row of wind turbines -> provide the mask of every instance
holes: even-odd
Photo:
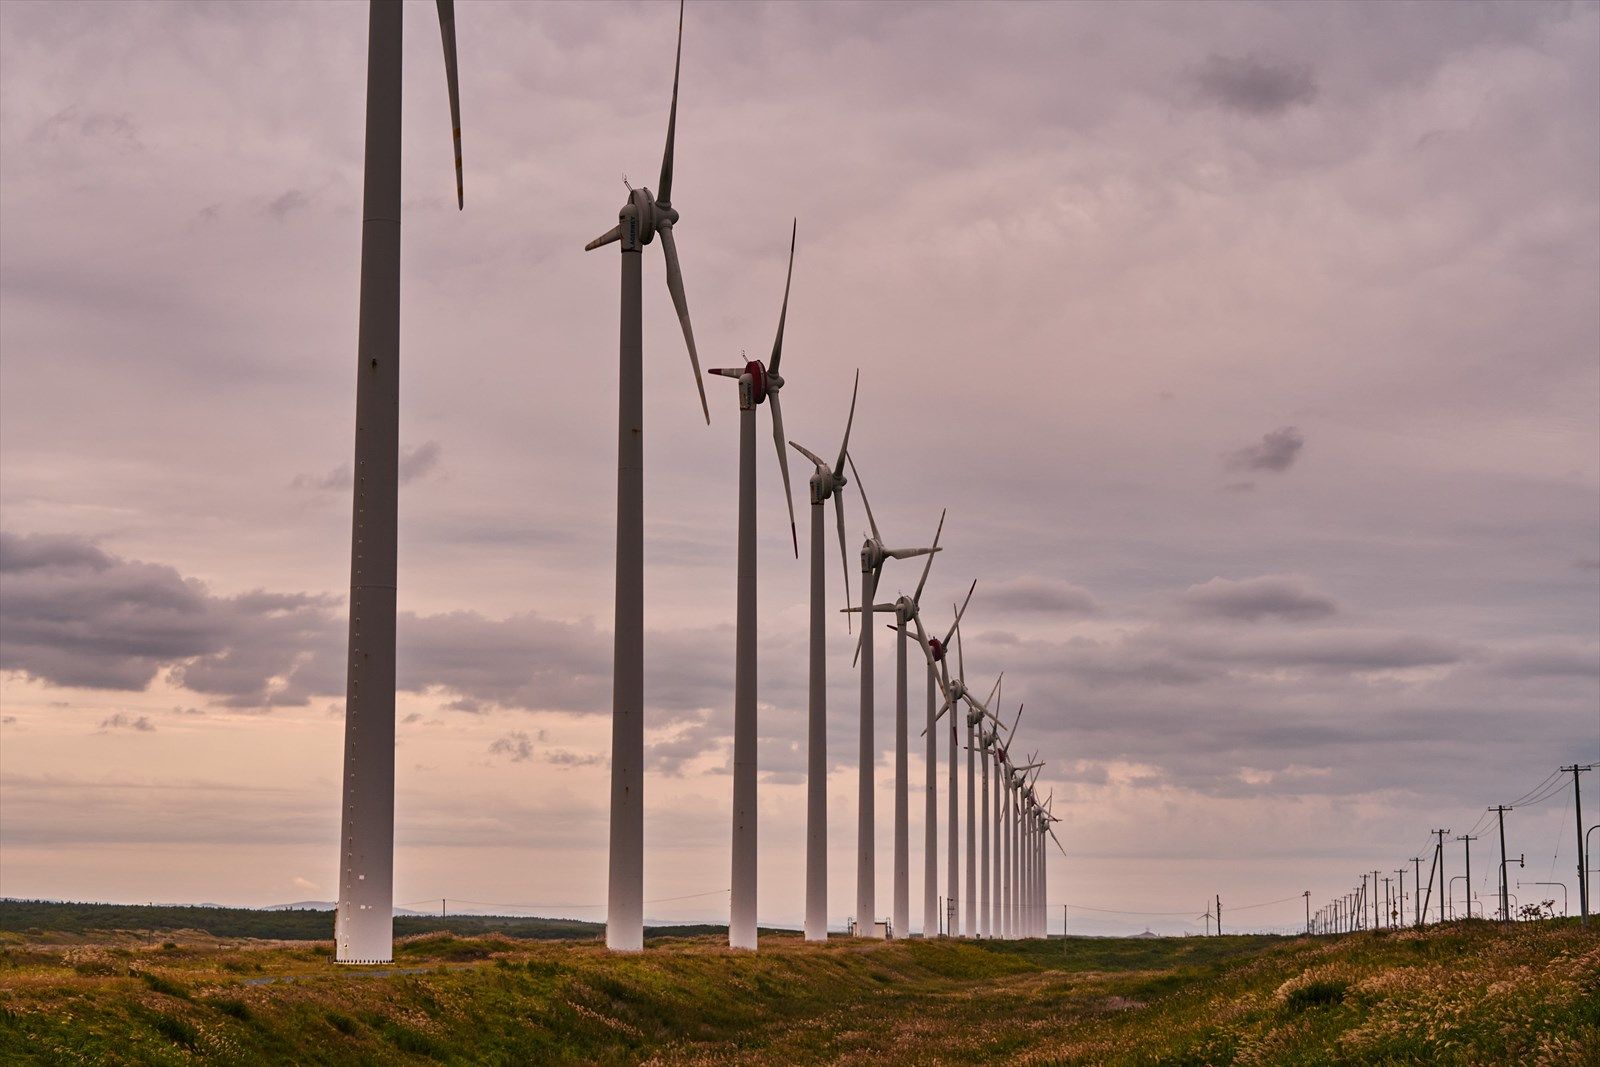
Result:
[[[1046,840],[1060,848],[1049,797],[1041,801],[1034,788],[1042,763],[1011,757],[1021,706],[1008,727],[1000,718],[1000,678],[981,702],[967,687],[960,624],[973,587],[942,637],[927,635],[919,608],[945,517],[928,548],[886,548],[848,448],[860,375],[834,463],[784,437],[780,373],[796,232],[792,229],[784,297],[770,361],[710,370],[737,383],[740,423],[733,813],[729,943],[735,948],[757,948],[756,410],[767,403],[798,558],[787,444],[811,462],[810,643],[805,938],[827,938],[825,505],[832,498],[845,574],[846,611],[863,615],[856,655],[860,674],[859,793],[855,931],[868,936],[909,934],[908,647],[913,639],[924,655],[927,679],[923,936],[1037,937],[1045,934]],[[339,900],[336,915],[336,961],[383,964],[392,960],[396,554],[397,528],[401,54],[403,23],[401,0],[370,0],[351,580]],[[673,235],[680,216],[671,203],[683,20],[681,0],[671,106],[657,192],[630,186],[616,225],[586,246],[590,250],[617,243],[621,254],[617,518],[607,946],[624,952],[643,948],[643,425],[641,292],[643,249],[659,236],[670,294],[681,325],[704,417],[711,419]],[[896,638],[894,887],[889,922],[876,922],[874,615],[892,613]],[[861,603],[850,606],[843,495],[846,466],[860,490],[870,530],[861,550]],[[458,208],[464,206],[454,0],[437,0],[454,140]],[[945,885],[952,903],[942,924],[938,904],[937,739],[941,720],[946,724],[948,764]],[[874,603],[886,562],[927,556],[914,595]],[[965,890],[959,876],[958,752],[966,754]],[[946,653],[956,650],[955,677]]]

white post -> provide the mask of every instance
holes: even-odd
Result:
[[[923,935],[927,939],[936,936],[939,929],[938,911],[937,850],[938,837],[937,818],[937,730],[935,721],[937,680],[934,673],[934,666],[930,663],[927,669],[925,790],[925,816],[924,908]]]
[[[873,775],[875,759],[874,734],[873,606],[876,594],[876,578],[871,566],[863,566],[861,589],[861,616],[863,631],[861,638],[859,747],[857,884],[856,899],[857,929],[870,932],[875,918],[875,804]]]
[[[981,878],[980,909],[980,935],[986,939],[993,935],[991,903],[990,820],[990,795],[989,772],[990,754],[987,748],[978,754],[982,768],[981,793],[982,797],[980,826],[981,840],[980,854]]]
[[[733,765],[732,855],[729,942],[731,948],[755,949],[757,945],[757,647],[757,604],[755,510],[756,501],[755,454],[756,403],[745,399],[750,387],[741,379],[740,444],[737,567],[736,660]]]
[[[910,927],[909,907],[908,742],[908,723],[907,624],[897,611],[895,736],[894,880],[892,910],[892,920],[897,936],[904,936]]]
[[[978,935],[977,918],[977,882],[975,778],[976,746],[973,721],[970,715],[967,722],[966,799],[966,898],[964,906],[964,927],[968,936]]]
[[[824,571],[825,557],[824,506],[822,501],[814,500],[811,507],[810,672],[808,719],[807,847],[805,940],[825,941],[827,937],[827,839],[826,666],[826,610]]]
[[[358,332],[358,370],[341,835],[340,890],[335,924],[336,962],[385,963],[392,961],[394,798],[396,554],[397,525],[400,278],[402,8],[398,2],[370,3],[362,237]]]

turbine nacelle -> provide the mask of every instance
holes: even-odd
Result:
[[[898,624],[910,625],[918,616],[918,604],[913,598],[902,595],[894,603],[894,610]]]
[[[751,360],[742,368],[710,368],[709,373],[739,380],[741,409],[751,409],[759,405],[770,396],[775,396],[785,383],[782,377],[768,370],[761,360]]]
[[[863,573],[878,571],[889,558],[889,554],[881,542],[876,537],[868,537],[863,543],[860,555]]]

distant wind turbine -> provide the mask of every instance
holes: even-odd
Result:
[[[684,4],[680,3],[677,44],[669,121],[657,193],[630,187],[616,227],[587,244],[586,251],[619,242],[621,261],[618,469],[609,868],[606,943],[611,950],[634,951],[643,948],[643,610],[642,249],[659,234],[664,255],[667,283],[683,332],[705,420],[709,425],[709,413],[682,281],[673,228],[680,216],[671,204]]]
[[[845,603],[849,607],[850,591],[842,491],[849,480],[843,475],[859,384],[857,371],[847,423],[836,462],[831,467],[819,456],[793,441],[789,443],[815,465],[809,484],[811,505],[810,616],[810,648],[809,652],[806,904],[804,939],[824,942],[827,938],[827,823],[826,800],[827,772],[826,726],[826,627],[824,506],[830,497],[834,500],[844,577]]]
[[[919,618],[915,620],[919,643],[924,651],[927,667],[927,694],[924,733],[926,747],[925,762],[925,827],[923,935],[930,938],[940,930],[937,909],[938,890],[937,859],[938,850],[937,777],[938,770],[935,691],[945,695],[948,689],[948,673],[944,666],[944,660],[977,583],[975,578],[944,639],[927,637]]]
[[[757,551],[755,531],[756,480],[755,457],[756,409],[767,400],[772,414],[774,438],[794,540],[793,504],[779,393],[785,381],[779,373],[793,264],[797,223],[793,224],[784,297],[769,367],[754,359],[741,368],[713,368],[711,373],[737,380],[740,410],[735,692],[732,857],[729,947],[753,949],[757,948]]]
[[[400,282],[402,5],[396,0],[370,2],[358,343],[358,378],[355,449],[339,895],[335,927],[335,961],[345,963],[388,963],[393,951],[394,752]],[[464,205],[454,9],[453,0],[437,0],[453,133],[458,210]]]
[[[871,931],[875,920],[875,801],[873,775],[875,760],[874,735],[874,687],[873,630],[874,597],[881,570],[888,559],[905,559],[940,551],[936,548],[889,549],[884,546],[861,478],[851,456],[845,457],[861,495],[871,531],[861,550],[862,579],[861,586],[862,633],[856,654],[860,663],[860,710],[856,919],[857,929]]]
[[[945,514],[942,510],[933,545],[914,593],[911,597],[899,596],[892,604],[876,604],[873,610],[894,612],[896,623],[890,627],[896,634],[895,772],[894,785],[893,885],[892,922],[895,930],[908,932],[910,927],[909,902],[909,866],[907,654],[908,626],[917,621],[918,605],[940,540]]]
[[[958,763],[960,743],[957,731],[955,711],[963,701],[973,711],[985,716],[993,717],[984,703],[976,700],[967,689],[964,679],[964,644],[959,627],[960,614],[966,609],[964,604],[957,614],[957,625],[952,628],[956,643],[958,674],[954,679],[948,677],[948,656],[941,659],[941,686],[945,694],[945,701],[934,717],[934,722],[951,712],[949,742],[947,884],[952,898],[959,899],[959,846]],[[952,909],[949,932],[953,936],[963,936],[963,925],[957,912]],[[965,923],[967,933],[973,932],[974,923]],[[972,742],[969,728],[969,747]],[[927,732],[933,732],[931,723]],[[973,891],[969,885],[968,895]]]

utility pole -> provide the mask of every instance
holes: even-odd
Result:
[[[1412,861],[1414,865],[1414,904],[1413,913],[1414,925],[1421,927],[1423,918],[1421,906],[1422,900],[1422,887],[1420,879],[1420,857],[1414,857]]]
[[[1373,902],[1372,906],[1374,921],[1374,929],[1381,928],[1382,924],[1379,909],[1379,901],[1377,893],[1377,888],[1378,882],[1381,872],[1374,869],[1372,882]]]
[[[1396,925],[1399,926],[1404,926],[1404,903],[1405,897],[1404,890],[1403,867],[1395,870],[1395,872],[1398,876],[1398,890],[1396,899],[1398,915]]]
[[[1506,852],[1504,828],[1504,814],[1515,809],[1501,805],[1487,810],[1496,812],[1498,820],[1499,838],[1501,855],[1500,870],[1500,908],[1502,921],[1509,921],[1509,898],[1506,867]]]
[[[1385,913],[1391,928],[1394,926],[1394,910],[1391,893],[1391,885],[1393,880],[1387,877],[1383,877],[1384,889],[1384,905]]]
[[[1574,805],[1578,835],[1578,879],[1581,925],[1587,926],[1589,911],[1587,887],[1587,871],[1579,780],[1579,773],[1593,769],[1593,765],[1574,765],[1559,769],[1564,772],[1571,772],[1573,776],[1574,790]]]
[[[1222,931],[1221,927],[1222,919],[1222,907],[1220,901],[1220,893],[1216,897],[1216,919],[1217,935],[1221,937]]]
[[[1445,877],[1443,841],[1445,835],[1450,833],[1450,829],[1440,829],[1432,831],[1438,838],[1436,849],[1441,890],[1441,894],[1439,914],[1441,922],[1447,921],[1446,907],[1447,889],[1448,884]]]
[[[1302,893],[1305,901],[1306,917],[1306,933],[1310,934],[1312,930],[1309,902],[1310,891],[1307,890]]]
[[[1470,842],[1479,838],[1471,836],[1460,836],[1455,839],[1464,843],[1465,857],[1467,909],[1467,918],[1472,918],[1471,906],[1473,897],[1470,879]]]

